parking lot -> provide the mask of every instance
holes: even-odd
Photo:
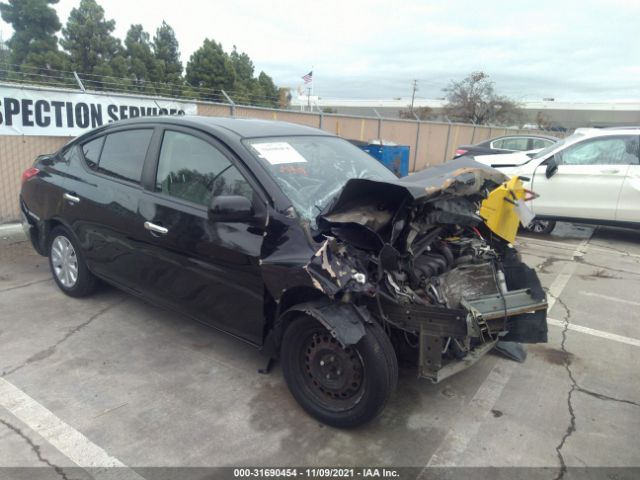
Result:
[[[542,478],[559,478],[567,467],[640,467],[640,295],[640,231],[560,224],[551,237],[520,236],[518,242],[526,262],[535,267],[549,294],[549,343],[527,347],[528,359],[522,364],[491,354],[473,367],[437,385],[416,378],[413,370],[401,370],[398,392],[379,418],[365,427],[348,431],[334,430],[313,420],[298,407],[286,388],[277,364],[269,376],[257,373],[266,361],[258,351],[222,334],[106,286],[90,299],[77,300],[62,295],[51,278],[46,259],[36,255],[20,230],[0,226],[0,466],[43,466],[63,476],[65,467],[77,465],[98,467],[288,465],[356,466],[377,465],[408,466],[507,466],[548,467]]]

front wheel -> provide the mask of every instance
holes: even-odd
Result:
[[[398,369],[396,356],[388,337],[378,324],[366,325],[366,335],[355,345],[344,347],[316,320],[306,315],[293,320],[284,334],[281,351],[281,358],[284,377],[292,394],[307,413],[326,424],[340,428],[356,427],[373,419],[383,408],[397,384]]]
[[[525,229],[527,231],[538,234],[550,234],[555,227],[557,223],[553,220],[536,219],[534,218]]]

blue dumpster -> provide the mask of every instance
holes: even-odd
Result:
[[[402,145],[388,145],[367,144],[359,146],[361,149],[379,161],[395,174],[396,176],[401,177],[408,175],[409,171],[409,153],[410,147]]]

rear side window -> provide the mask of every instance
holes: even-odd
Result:
[[[513,137],[515,138],[504,139],[500,147],[497,148],[507,149],[505,150],[523,151],[527,150],[528,146],[528,139],[523,137]]]
[[[166,131],[164,135],[158,165],[156,184],[156,190],[165,194],[203,205],[208,206],[213,196],[232,195],[241,195],[251,200],[254,192],[248,183],[236,168],[223,153],[206,141],[190,135],[172,131]]]
[[[88,167],[96,171],[100,155],[104,141],[104,137],[100,137],[82,145],[83,154]]]
[[[153,132],[153,129],[139,129],[113,133],[106,136],[98,164],[97,170],[102,173],[118,178],[138,183],[141,178],[143,165]]]
[[[540,149],[545,148],[555,143],[549,140],[534,138],[532,144],[532,149]]]

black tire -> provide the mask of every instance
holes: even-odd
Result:
[[[541,235],[547,235],[552,232],[556,225],[556,221],[553,220],[537,219],[534,218],[526,228],[525,226],[525,230],[529,232]]]
[[[395,352],[387,335],[378,324],[366,325],[366,335],[354,346],[343,348],[317,320],[307,316],[300,316],[293,320],[284,334],[281,350],[281,359],[284,378],[293,396],[307,413],[326,424],[337,428],[352,428],[370,421],[381,412],[390,396],[396,388],[398,375],[398,366]],[[324,373],[335,375],[329,381],[323,378]],[[323,363],[324,359],[330,359],[332,363]],[[337,362],[332,359],[335,354]],[[332,368],[336,370],[327,372]]]
[[[94,292],[98,282],[97,278],[89,271],[75,239],[66,228],[59,226],[53,229],[50,235],[48,249],[47,249],[49,264],[54,279],[59,288],[66,294],[72,297],[84,297],[89,295]],[[72,252],[65,256],[76,264],[75,275],[69,276],[62,272],[63,268],[60,250],[61,245],[66,246],[67,244],[72,248],[66,252]],[[66,273],[72,273],[75,269],[69,268]]]

